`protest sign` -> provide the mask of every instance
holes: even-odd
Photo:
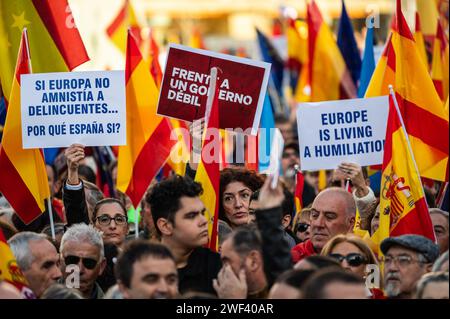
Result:
[[[298,105],[297,117],[301,164],[301,170],[312,171],[323,169],[335,169],[342,162],[355,162],[362,166],[382,164],[388,112],[388,96],[372,98],[332,101],[313,103],[302,103]]]
[[[170,44],[164,76],[161,86],[157,114],[191,122],[205,116],[205,110],[210,78],[210,70],[214,67],[218,67],[219,97],[219,127],[225,129],[233,129],[240,128],[246,133],[257,134],[270,71],[270,64],[263,62],[192,48],[180,45]]]
[[[21,110],[22,138],[23,148],[33,148],[66,147],[74,143],[79,143],[87,146],[120,145],[126,144],[126,117],[125,80],[123,71],[96,71],[94,72],[69,72],[25,74],[21,75]]]

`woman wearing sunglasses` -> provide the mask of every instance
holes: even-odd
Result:
[[[376,265],[378,270],[378,262],[374,254],[368,245],[360,238],[352,234],[342,234],[334,237],[323,247],[321,255],[334,258],[340,262],[343,268],[365,279],[367,274],[366,269],[366,265]],[[373,299],[380,299],[384,298],[380,287],[376,288],[372,288],[368,289],[368,295]],[[379,284],[381,284],[382,280],[380,276]]]

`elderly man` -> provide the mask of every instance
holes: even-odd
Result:
[[[403,235],[396,237],[389,237],[382,241],[380,247],[384,257],[384,270],[385,292],[388,298],[394,298],[409,299],[413,296],[416,284],[423,275],[431,271],[433,263],[439,256],[439,247],[429,239],[418,235]]]
[[[310,213],[310,227],[311,237],[310,239],[295,246],[291,251],[293,261],[297,262],[308,256],[319,254],[327,242],[336,235],[352,232],[355,220],[356,210],[356,205],[352,195],[343,188],[332,187],[322,191],[314,200]]]
[[[117,276],[119,290],[125,299],[156,299],[177,298],[178,294],[178,275],[174,257],[168,248],[163,245],[142,240],[133,240],[125,245],[123,252],[119,256],[115,268],[116,278]]]
[[[434,230],[441,254],[445,253],[449,248],[449,213],[437,208],[433,208],[429,210]]]
[[[262,253],[261,240],[257,230],[251,227],[241,226],[231,233],[222,245],[221,256],[223,266],[217,277],[214,281],[214,287],[218,294],[219,298],[247,298],[251,299],[268,297],[268,287],[266,277],[264,271],[264,266]]]
[[[23,232],[15,235],[9,239],[8,243],[16,259],[18,265],[22,271],[29,285],[29,287],[38,298],[40,298],[44,291],[50,286],[58,281],[61,277],[61,272],[59,268],[59,258],[55,247],[47,238],[44,234],[39,234],[31,232]]]
[[[90,225],[82,224],[75,224],[69,228],[64,234],[62,238],[60,247],[61,267],[66,286],[70,285],[80,291],[84,298],[89,299],[102,299],[104,295],[102,290],[95,280],[99,277],[104,270],[106,265],[106,261],[104,257],[104,247],[101,233],[96,229]]]

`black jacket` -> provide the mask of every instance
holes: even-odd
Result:
[[[64,180],[63,193],[63,201],[66,215],[67,223],[67,228],[74,224],[81,223],[90,224],[90,222],[86,203],[83,182],[81,181],[83,187],[79,190],[70,190],[66,188],[66,183]]]
[[[214,252],[209,249],[200,247],[194,249],[189,258],[186,266],[178,269],[179,279],[179,290],[181,294],[191,291],[209,293],[215,295],[216,293],[212,285],[213,279],[217,278],[218,273],[222,267],[222,263],[219,254]]]
[[[269,287],[271,287],[278,276],[285,271],[292,268],[292,263],[289,245],[284,235],[285,232],[281,224],[281,219],[282,209],[281,206],[270,209],[262,210],[258,210],[255,215],[258,228],[261,234],[264,265],[264,269]]]

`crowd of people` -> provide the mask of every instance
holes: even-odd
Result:
[[[327,172],[327,188],[319,190],[317,172],[306,172],[302,199],[304,208],[297,213],[294,200],[295,168],[300,164],[298,142],[294,140],[285,144],[282,159],[282,175],[276,188],[271,187],[272,178],[234,164],[220,172],[220,191],[217,253],[207,247],[209,238],[207,212],[201,199],[202,185],[194,180],[196,165],[188,164],[185,176],[173,174],[165,179],[152,182],[139,207],[140,218],[131,222],[130,217],[131,202],[117,190],[115,198],[106,197],[96,185],[89,158],[82,145],[74,144],[63,151],[68,168],[62,173],[48,165],[49,185],[52,195],[54,227],[52,231],[48,211],[27,226],[19,219],[3,197],[0,202],[0,226],[30,289],[38,299],[131,299],[138,298],[311,299],[334,298],[367,299],[402,298],[434,299],[449,298],[448,258],[449,213],[435,207],[433,190],[427,190],[427,198],[437,243],[422,236],[410,234],[386,238],[378,248],[354,232],[356,212],[360,214],[360,228],[372,235],[379,226],[379,195],[371,189],[366,169],[354,163],[342,163],[336,170]],[[3,280],[0,284],[0,298],[24,298],[15,287]],[[288,141],[293,138],[288,127],[282,131]],[[117,166],[110,166],[112,177],[117,176]],[[140,223],[137,235],[134,223]],[[285,122],[277,122],[281,129]]]

